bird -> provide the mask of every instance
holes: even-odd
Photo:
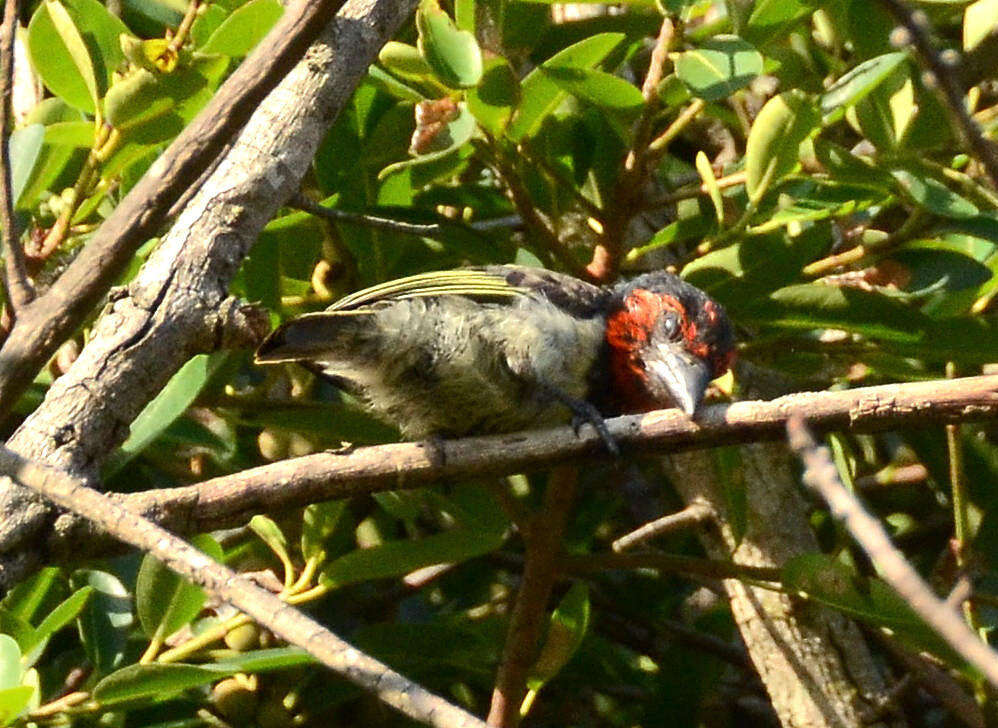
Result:
[[[376,285],[343,297],[323,311],[307,313],[278,326],[259,346],[254,360],[259,364],[298,362],[355,397],[375,417],[397,427],[406,439],[435,438],[510,432],[571,422],[577,433],[585,422],[592,424],[610,452],[620,451],[603,418],[673,406],[693,416],[710,381],[728,371],[735,355],[734,329],[722,306],[699,289],[666,271],[653,271],[613,285],[598,286],[563,273],[516,265],[494,265],[418,274]]]

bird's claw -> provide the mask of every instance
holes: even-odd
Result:
[[[602,415],[593,405],[585,401],[578,401],[571,404],[573,414],[571,424],[576,436],[580,435],[581,426],[588,423],[593,427],[609,452],[616,457],[620,455],[620,448],[617,442],[610,432]]]

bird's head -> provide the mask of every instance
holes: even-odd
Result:
[[[732,326],[722,306],[695,287],[666,272],[653,272],[621,284],[613,290],[607,319],[606,336],[609,352],[613,394],[624,412],[638,412],[673,405],[692,415],[698,406],[710,381],[726,372],[732,364],[735,352]]]

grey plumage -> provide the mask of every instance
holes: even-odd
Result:
[[[441,285],[440,276],[407,278],[408,285],[393,283],[340,300],[326,311],[302,316],[274,332],[258,353],[258,362],[301,361],[359,398],[373,415],[398,426],[406,437],[511,431],[566,422],[572,414],[552,393],[583,401],[587,395],[588,375],[600,353],[605,322],[601,315],[579,318],[550,302],[542,290],[512,286],[506,280],[506,269],[496,267],[471,289],[464,278]]]

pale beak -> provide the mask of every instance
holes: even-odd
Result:
[[[645,361],[649,389],[655,398],[664,402],[672,402],[688,415],[692,416],[701,402],[707,387],[712,378],[710,370],[705,362],[688,352],[680,342],[666,346],[658,347],[654,354]]]

